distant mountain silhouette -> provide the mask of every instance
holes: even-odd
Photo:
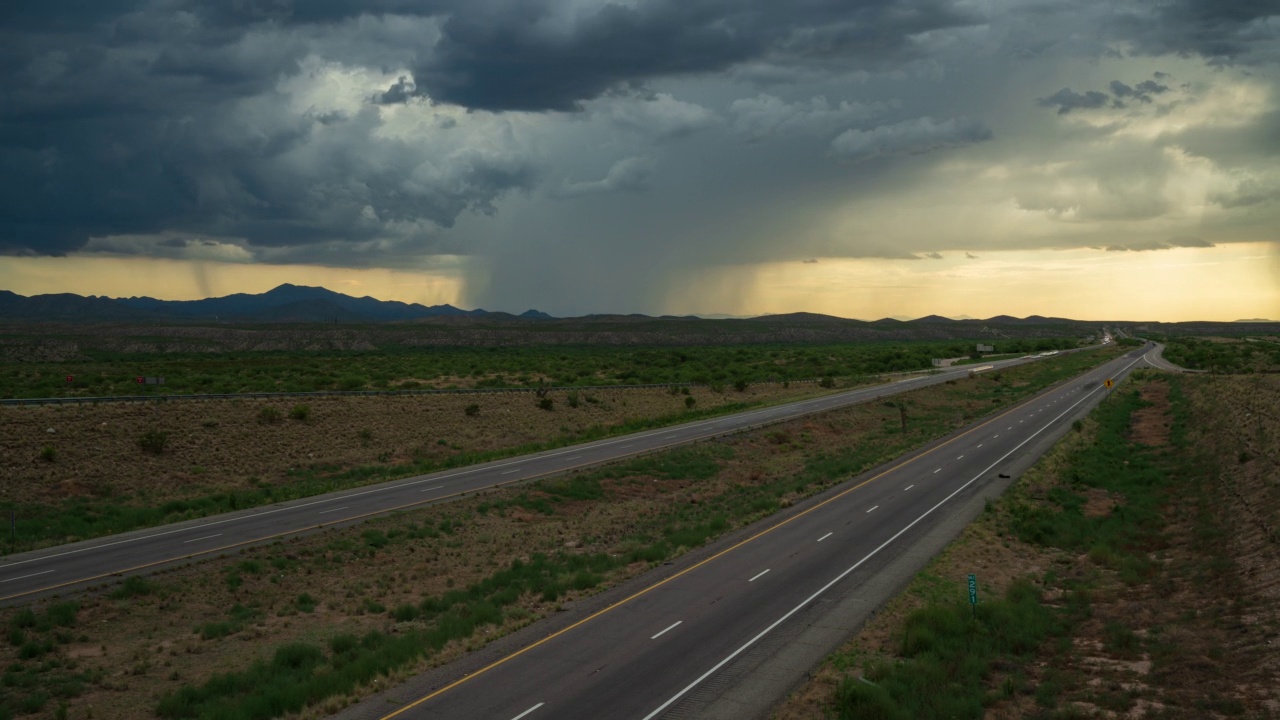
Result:
[[[481,317],[495,316],[514,317],[506,313],[490,313],[484,310],[463,310],[448,304],[428,306],[392,301],[382,301],[368,296],[357,298],[323,288],[283,284],[263,294],[238,294],[192,301],[168,301],[147,297],[111,298],[60,294],[26,297],[7,291],[0,291],[0,317],[17,320],[89,322],[167,320],[181,319],[250,322],[274,322],[349,323],[410,320],[440,316]],[[520,317],[552,320],[551,315],[530,309]]]

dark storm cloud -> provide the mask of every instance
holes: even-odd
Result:
[[[491,0],[226,0],[104,0],[70,9],[58,3],[6,2],[0,9],[0,253],[64,254],[84,247],[89,237],[174,232],[244,238],[252,248],[359,242],[392,233],[419,235],[427,248],[435,230],[452,227],[461,213],[493,211],[498,198],[511,191],[534,188],[543,169],[509,137],[497,149],[484,142],[503,131],[476,131],[431,148],[385,136],[378,110],[418,95],[479,111],[578,109],[582,102],[631,92],[654,79],[707,74],[745,62],[886,67],[920,52],[911,39],[920,33],[978,22],[942,0],[815,0],[798,6],[757,0],[655,0],[632,6],[607,4],[579,9],[568,3]],[[281,84],[317,72],[315,61],[382,72],[409,68],[414,72],[367,96],[369,112],[297,109],[282,95]],[[648,169],[631,164],[608,179],[561,188],[568,194],[643,187]],[[663,107],[684,112],[681,128],[709,127],[716,120],[696,105],[681,106],[668,98]],[[437,131],[463,132],[446,113],[432,121]]]
[[[1198,55],[1215,64],[1254,64],[1280,61],[1280,22],[1280,4],[1273,0],[1168,0],[1160,3],[1136,2],[1130,10],[1119,12],[1111,28],[1117,36],[1133,44],[1135,51],[1142,54],[1159,55],[1167,54]]]
[[[394,104],[402,104],[408,101],[413,95],[415,88],[414,84],[406,76],[400,76],[397,82],[391,85],[388,90],[375,96],[374,102],[387,105]]]
[[[1120,99],[1131,99],[1146,103],[1152,102],[1152,96],[1169,91],[1169,87],[1150,80],[1142,81],[1135,86],[1131,86],[1118,80],[1112,80],[1109,86],[1112,94]]]
[[[848,160],[859,161],[875,157],[899,155],[917,155],[944,149],[984,142],[992,139],[994,133],[980,121],[964,117],[939,120],[926,116],[888,125],[883,125],[866,130],[852,129],[843,132],[831,142],[831,153],[837,157]]]
[[[0,253],[61,255],[83,248],[90,237],[155,233],[167,230],[242,238],[259,247],[361,240],[393,233],[427,236],[431,228],[449,228],[463,212],[493,212],[495,200],[511,189],[532,187],[537,173],[531,161],[510,146],[430,147],[385,136],[379,112],[313,112],[293,106],[280,84],[307,72],[303,64],[324,43],[328,56],[351,54],[360,62],[387,52],[381,40],[418,27],[404,20],[320,26],[359,14],[360,8],[407,9],[410,4],[304,3],[237,1],[226,3],[139,2],[95,3],[82,15],[27,3],[5,8],[0,30]],[[412,81],[406,77],[376,98],[393,103],[411,95]],[[447,131],[453,119],[440,116],[436,128]],[[431,10],[431,4],[417,3],[419,13]]]
[[[1037,104],[1042,107],[1056,107],[1058,114],[1066,114],[1074,110],[1085,109],[1094,109],[1103,107],[1109,102],[1106,94],[1096,91],[1087,91],[1083,93],[1077,93],[1068,88],[1064,88],[1049,96],[1037,99]]]
[[[928,31],[971,24],[977,20],[939,0],[817,0],[799,5],[762,0],[657,0],[632,6],[606,5],[572,16],[549,0],[515,4],[476,2],[464,3],[443,23],[440,44],[414,68],[419,89],[434,99],[473,108],[494,110],[569,111],[612,90],[633,88],[655,78],[712,73],[752,60],[773,59],[783,62],[854,60],[872,64],[912,55],[911,36]]]

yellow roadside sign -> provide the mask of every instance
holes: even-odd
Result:
[[[1109,379],[1105,380],[1104,385],[1107,389],[1113,387],[1114,383],[1112,379]]]

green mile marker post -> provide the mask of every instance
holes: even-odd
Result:
[[[978,601],[977,596],[977,582],[975,574],[968,574],[968,583],[969,599],[973,616],[976,618],[976,606]]]

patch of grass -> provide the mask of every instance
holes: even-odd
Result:
[[[1009,507],[1011,528],[1022,542],[1087,553],[1095,563],[1113,569],[1128,567],[1136,577],[1155,570],[1145,557],[1164,526],[1160,506],[1163,501],[1162,489],[1167,483],[1167,471],[1149,453],[1136,451],[1126,440],[1132,413],[1144,404],[1134,389],[1117,392],[1092,413],[1098,424],[1096,441],[1074,450],[1065,473],[1066,484],[1049,490],[1047,503],[1012,502]],[[1126,500],[1106,515],[1090,517],[1084,513],[1084,497],[1075,489],[1100,488]]]
[[[975,616],[966,602],[932,602],[908,615],[902,631],[901,662],[872,662],[865,668],[866,676],[874,685],[846,677],[838,687],[834,704],[840,719],[886,718],[894,720],[983,718],[986,684],[997,663],[1017,663],[1029,660],[1045,638],[1063,631],[1064,626],[1041,601],[1037,587],[1023,579],[1012,584],[1003,598],[978,605]],[[956,585],[954,595],[959,596],[962,590]]]
[[[138,443],[141,449],[149,453],[157,455],[161,454],[166,446],[169,438],[169,433],[155,429],[146,431],[139,439]]]
[[[301,593],[296,599],[294,604],[299,612],[308,613],[313,613],[319,602],[308,593]]]
[[[117,600],[149,595],[154,591],[154,587],[151,581],[146,578],[139,576],[130,576],[124,581],[121,586],[112,592],[110,597]]]

